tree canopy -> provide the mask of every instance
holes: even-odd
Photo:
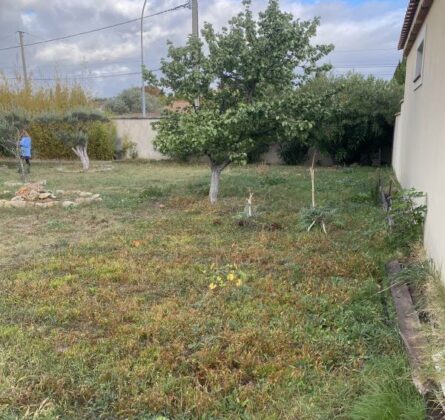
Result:
[[[330,65],[318,64],[319,60],[332,50],[332,45],[312,45],[311,40],[316,34],[319,20],[301,21],[280,10],[278,1],[270,0],[267,9],[255,20],[250,8],[251,0],[245,0],[243,11],[229,21],[228,26],[217,33],[211,24],[206,23],[202,32],[203,41],[192,36],[183,48],[169,44],[168,58],[162,61],[162,86],[173,92],[174,96],[188,101],[190,106],[180,112],[167,112],[166,117],[157,124],[158,134],[155,145],[162,153],[181,158],[193,155],[204,155],[208,157],[212,171],[210,199],[213,203],[217,199],[220,172],[232,162],[245,162],[248,153],[254,149],[258,138],[270,135],[287,137],[308,131],[313,125],[312,115],[320,102],[310,92],[306,95],[296,95],[297,88],[316,74],[329,70]]]

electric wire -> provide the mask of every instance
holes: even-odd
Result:
[[[113,28],[131,23],[133,23],[141,20],[141,18],[136,18],[130,20],[90,30],[77,33],[54,38],[35,42],[31,43],[24,44],[24,47],[38,45],[51,42],[59,41],[79,36],[93,33],[104,30]],[[144,16],[144,19],[153,17],[157,16],[178,10],[184,8],[189,7],[189,2],[170,8],[148,15]],[[0,48],[0,51],[5,51],[12,50],[20,48],[20,44],[15,46],[12,46]]]

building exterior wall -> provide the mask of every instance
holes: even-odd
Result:
[[[445,281],[445,46],[445,1],[439,0],[434,2],[412,49],[407,58],[407,69],[404,101],[401,107],[401,114],[397,118],[395,130],[393,161],[393,166],[401,185],[405,188],[414,188],[427,194],[428,211],[425,228],[425,246],[429,255],[441,271]],[[418,47],[424,38],[424,57],[422,78],[418,81],[414,81]]]
[[[170,158],[160,153],[154,149],[153,142],[156,136],[156,132],[150,125],[160,119],[146,118],[113,118],[116,127],[119,146],[121,146],[126,139],[136,144],[136,147],[138,158],[158,161],[168,159]],[[271,165],[284,164],[279,154],[278,145],[272,145],[268,151],[261,155],[260,160],[261,161]],[[204,157],[190,159],[191,162],[208,163],[208,158]]]
[[[117,118],[113,120],[115,124],[119,143],[122,145],[126,138],[127,139],[136,144],[136,148],[139,158],[153,160],[164,160],[169,158],[154,149],[153,142],[157,134],[150,124],[157,121],[157,119],[139,118]]]

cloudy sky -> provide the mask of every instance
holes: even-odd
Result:
[[[281,0],[282,8],[293,13],[298,18],[309,19],[319,15],[321,22],[316,42],[333,43],[337,49],[327,58],[334,66],[336,75],[354,71],[390,79],[400,55],[396,48],[408,0]],[[28,71],[39,84],[52,84],[55,77],[80,80],[94,95],[103,97],[112,96],[125,88],[138,85],[139,81],[138,74],[140,59],[140,25],[136,22],[105,30],[52,42],[25,47]],[[1,50],[18,44],[18,31],[24,31],[25,44],[38,42],[103,27],[139,17],[143,0],[0,0],[0,69],[7,78],[13,78],[21,70],[20,49]],[[152,69],[159,68],[160,58],[166,55],[166,41],[171,40],[177,45],[184,43],[191,29],[191,11],[185,7],[176,11],[146,19],[144,24],[145,64]],[[199,0],[200,23],[207,21],[219,27],[240,10],[241,0]],[[148,0],[146,15],[168,9],[187,2],[187,0]],[[253,7],[256,12],[266,6],[267,0],[253,0]]]

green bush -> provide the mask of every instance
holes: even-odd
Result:
[[[403,87],[394,81],[388,82],[371,76],[367,77],[356,74],[351,74],[339,77],[318,76],[300,88],[301,94],[310,94],[323,99],[323,111],[314,117],[315,122],[308,136],[306,134],[287,143],[281,144],[283,160],[289,164],[300,163],[307,150],[306,145],[311,145],[331,156],[334,161],[339,164],[349,164],[354,163],[369,164],[382,153],[391,149],[396,112],[400,109],[400,100],[403,96]]]
[[[411,245],[422,241],[425,219],[427,210],[425,194],[414,189],[403,189],[393,194],[391,202],[391,207],[389,215],[392,219],[391,234],[389,237],[391,245],[396,249],[400,248],[405,250],[409,250]]]
[[[57,159],[76,160],[77,158],[69,146],[56,137],[58,132],[69,132],[74,129],[68,123],[59,122],[55,125],[39,121],[35,121],[30,124],[29,132],[32,138],[33,146],[33,157],[41,159]],[[96,122],[92,124],[89,135],[88,153],[91,160],[112,160],[114,153],[114,140],[116,136],[115,126],[111,123]]]

